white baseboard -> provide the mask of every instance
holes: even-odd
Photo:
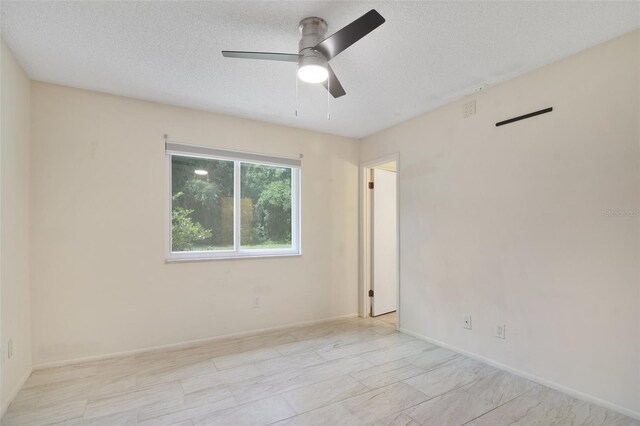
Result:
[[[265,328],[230,334],[163,345],[154,346],[123,351],[82,357],[64,360],[40,363],[34,365],[33,371],[47,368],[58,367],[111,358],[134,355],[141,353],[161,350],[186,348],[195,345],[233,338],[245,337],[292,328],[296,328],[339,320],[358,317],[357,313],[352,314],[348,314],[316,320],[312,320]]]
[[[17,394],[23,386],[31,374],[33,370],[30,368],[22,378],[21,378],[5,400],[3,400],[0,409],[0,419],[3,417],[7,409]]]
[[[635,419],[640,419],[640,413],[577,390],[568,387],[510,366],[476,354],[435,339],[431,338],[404,328],[400,328],[399,331],[425,341],[459,353],[482,362],[524,378],[579,399],[591,403],[598,405]]]

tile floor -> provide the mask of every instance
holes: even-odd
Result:
[[[398,312],[394,311],[389,313],[375,317],[375,318],[388,323],[394,326],[396,326],[397,322],[397,313]]]
[[[10,406],[2,421],[3,425],[41,425],[52,424],[75,425],[267,425],[493,425],[514,424],[565,425],[640,425],[631,419],[591,404],[576,399],[466,357],[397,332],[387,319],[352,319],[209,343],[176,350],[155,351],[34,372]]]

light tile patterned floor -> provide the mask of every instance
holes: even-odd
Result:
[[[392,312],[375,317],[375,318],[388,323],[392,325],[396,326],[397,322],[397,311]]]
[[[241,425],[245,424],[330,425],[501,425],[505,424],[640,425],[633,420],[600,407],[581,401],[463,356],[395,331],[395,326],[382,319],[350,319],[247,337],[214,342],[177,350],[156,351],[34,372],[9,408],[1,423],[7,426],[19,424],[36,425],[54,424],[75,425]]]

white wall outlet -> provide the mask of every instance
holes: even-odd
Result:
[[[10,359],[13,357],[13,341],[11,338],[8,340],[7,347],[7,358]]]
[[[472,320],[471,316],[465,316],[464,319],[464,328],[467,329],[472,329]]]
[[[256,308],[262,307],[261,306],[261,302],[260,297],[256,296],[254,299],[254,304],[252,305]]]
[[[463,118],[467,118],[476,114],[476,102],[477,101],[473,100],[463,104]]]
[[[506,326],[503,324],[498,324],[496,328],[496,337],[498,338],[505,339],[506,330],[505,329]]]

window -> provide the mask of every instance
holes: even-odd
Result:
[[[170,217],[168,235],[168,260],[290,255],[300,254],[299,219],[299,198],[300,160],[186,145],[166,142],[169,179]]]

